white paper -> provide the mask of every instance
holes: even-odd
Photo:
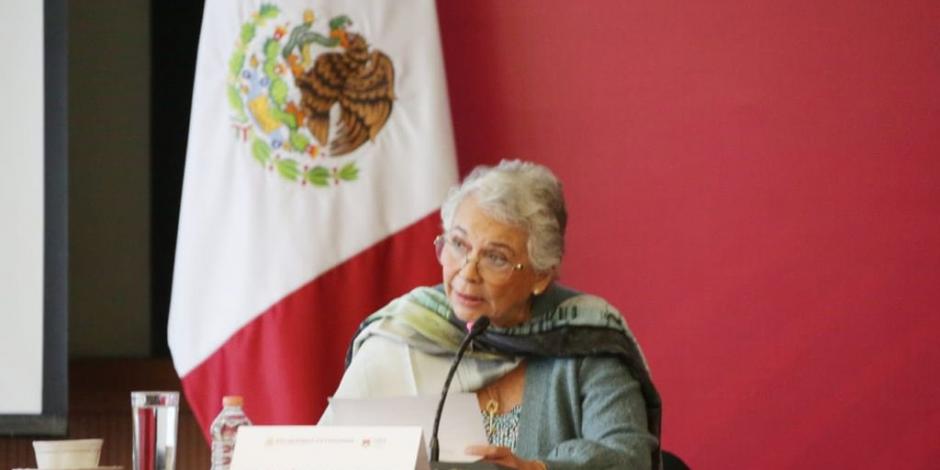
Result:
[[[362,399],[332,398],[330,402],[333,414],[332,425],[421,426],[424,431],[425,442],[429,445],[439,396],[420,396],[416,397],[389,397]],[[485,445],[487,441],[476,395],[471,393],[453,393],[448,395],[440,423],[439,438],[440,453],[439,460],[445,462],[472,462],[480,460],[480,456],[468,455],[464,451],[468,445]]]
[[[239,428],[230,470],[321,470],[325,468],[333,470],[429,470],[428,458],[425,454],[421,428],[416,426],[244,426]]]

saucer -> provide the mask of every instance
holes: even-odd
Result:
[[[88,468],[80,467],[64,469],[57,469],[60,470],[123,470],[123,466],[101,466],[97,467],[86,467]],[[49,469],[23,468],[22,468],[16,468],[15,470],[51,470]]]

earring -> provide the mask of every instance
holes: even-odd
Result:
[[[533,290],[533,295],[536,296],[540,294],[540,291],[536,289],[537,290]]]

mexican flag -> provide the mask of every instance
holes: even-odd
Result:
[[[314,424],[342,375],[346,347],[359,321],[391,299],[418,285],[440,282],[440,271],[433,254],[432,240],[439,231],[438,207],[458,176],[434,0],[277,1],[273,2],[210,0],[206,3],[199,47],[167,339],[187,399],[204,431],[221,408],[222,395],[244,395],[246,412],[255,424]]]

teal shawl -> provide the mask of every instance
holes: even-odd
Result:
[[[662,408],[659,395],[651,379],[649,369],[637,342],[620,313],[602,299],[554,284],[545,292],[532,299],[532,316],[527,322],[510,328],[490,327],[474,341],[464,360],[476,374],[475,381],[481,386],[503,375],[528,357],[576,358],[590,356],[619,357],[639,383],[645,400],[649,432],[660,440]],[[441,285],[433,287],[420,287],[393,301],[364,320],[347,352],[346,362],[347,366],[365,341],[375,335],[401,342],[427,354],[447,356],[454,354],[467,331],[466,324],[454,315]],[[660,452],[658,448],[652,455],[652,469],[660,468]]]

